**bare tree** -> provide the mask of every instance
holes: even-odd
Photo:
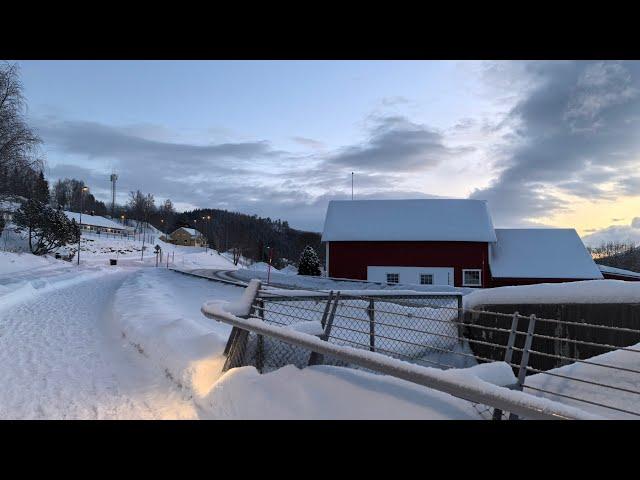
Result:
[[[9,177],[21,176],[27,171],[42,170],[44,162],[39,155],[39,147],[41,140],[27,124],[24,117],[26,109],[26,103],[22,93],[23,88],[19,78],[18,66],[4,61],[0,66],[0,194],[12,193]]]

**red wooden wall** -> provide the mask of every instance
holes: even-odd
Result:
[[[483,269],[483,286],[489,286],[487,282],[489,278],[488,257],[488,244],[484,242],[428,242],[408,241],[404,242],[380,241],[373,242],[351,241],[343,242],[329,242],[329,272],[331,277],[367,280],[367,266],[443,267],[454,267],[454,286],[462,286],[462,269]]]

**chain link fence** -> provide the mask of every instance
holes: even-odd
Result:
[[[278,295],[262,292],[254,302],[251,316],[273,325],[317,336],[330,343],[378,352],[399,359],[428,366],[435,366],[444,368],[465,366],[473,363],[473,354],[469,351],[468,363],[458,353],[464,349],[464,341],[461,337],[461,294],[401,294],[395,293],[360,296],[347,293],[318,293],[302,295]],[[249,333],[246,338],[230,339],[229,348],[234,345],[234,352],[229,352],[228,368],[243,365],[252,365],[262,372],[270,371],[292,363],[301,368],[311,364],[324,364],[346,366],[344,362],[324,356],[269,338]]]

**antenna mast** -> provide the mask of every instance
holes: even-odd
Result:
[[[111,188],[112,192],[111,216],[112,219],[114,216],[115,203],[116,193],[116,182],[118,178],[118,175],[114,172],[110,175],[110,179],[112,186]]]

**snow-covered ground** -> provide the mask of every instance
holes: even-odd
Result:
[[[0,418],[409,418],[481,418],[474,406],[468,402],[396,379],[338,368],[320,367],[300,370],[291,366],[263,376],[250,366],[221,375],[222,351],[231,328],[204,318],[199,310],[204,300],[212,298],[234,300],[242,294],[243,289],[178,274],[166,269],[137,266],[111,266],[89,262],[80,266],[68,262],[4,253],[3,260],[11,257],[25,268],[18,275],[0,295],[0,382],[4,386],[0,393]]]
[[[51,280],[45,292],[36,292],[16,302],[2,302],[0,309],[0,393],[0,418],[10,419],[192,418],[198,417],[198,411],[187,395],[135,351],[125,346],[112,308],[115,293],[129,273],[119,268],[101,271],[98,277],[77,271],[74,279]]]
[[[639,412],[639,395],[588,383],[570,380],[541,373],[527,377],[525,385],[568,396],[633,412]],[[634,391],[640,390],[640,376],[636,373],[583,363],[575,363],[551,370],[548,372],[565,376]],[[628,347],[636,351],[622,350],[612,351],[589,359],[590,362],[624,368],[637,371],[640,364],[640,344]],[[613,419],[638,419],[638,416],[551,394],[539,392],[529,389],[524,390],[530,393],[577,407],[583,410]]]
[[[398,379],[339,367],[317,366],[299,370],[292,365],[261,375],[251,366],[222,373],[223,351],[231,327],[205,318],[199,309],[205,300],[237,300],[244,291],[240,288],[183,275],[164,268],[154,268],[155,256],[145,253],[145,262],[139,261],[136,241],[101,238],[86,243],[81,265],[45,257],[6,252],[0,252],[0,385],[0,418],[370,418],[481,419],[477,409],[469,402]],[[165,253],[173,254],[174,264],[189,269],[204,268],[233,270],[232,262],[214,252],[198,248],[161,244]],[[341,282],[274,272],[278,280],[302,287],[364,289],[360,282]],[[626,365],[636,360],[633,352],[613,352],[607,359]],[[549,386],[549,377],[533,376],[526,379],[529,385]],[[234,274],[248,278],[267,274],[258,270],[240,270]],[[608,392],[584,390],[576,393],[596,400]],[[573,365],[575,376],[595,376],[596,372],[584,370],[583,365]],[[118,267],[106,265],[114,250],[121,250]],[[563,399],[559,401],[596,413],[600,410]],[[620,405],[629,407],[635,396],[621,397]],[[619,385],[633,385],[633,378],[620,378]],[[555,379],[554,391],[568,387]]]

